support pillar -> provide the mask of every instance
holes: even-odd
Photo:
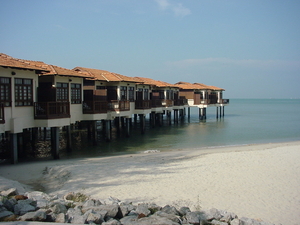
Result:
[[[97,121],[92,121],[91,126],[91,132],[92,136],[91,134],[92,138],[93,144],[95,147],[97,144]]]
[[[51,152],[54,160],[55,159],[59,159],[59,127],[51,127]]]
[[[145,116],[143,114],[139,114],[140,124],[141,130],[141,134],[144,134],[145,132]]]
[[[16,164],[18,161],[18,151],[17,144],[18,146],[17,139],[17,133],[10,133],[10,144],[11,158],[11,162],[12,164]]]
[[[204,108],[203,109],[203,119],[206,120],[206,110],[208,109]]]
[[[34,154],[35,155],[36,155],[37,149],[36,150],[36,145],[38,138],[38,128],[31,128],[31,141],[32,151]]]
[[[188,107],[188,119],[190,119],[190,107]]]
[[[218,105],[216,108],[216,117],[218,120]]]
[[[126,122],[125,120],[126,124],[125,128],[126,126],[126,137],[129,137],[130,135],[130,118],[126,118]]]
[[[106,120],[106,126],[105,124],[106,132],[106,141],[111,141],[111,120]]]
[[[70,125],[65,127],[66,135],[66,148],[67,152],[71,152],[72,150],[72,146],[71,131],[71,127]]]
[[[224,112],[225,106],[222,106],[223,110],[223,118],[224,116]]]

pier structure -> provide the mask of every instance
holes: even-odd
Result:
[[[146,131],[146,117],[149,117],[151,127],[162,126],[165,120],[169,125],[178,123],[186,117],[186,109],[188,109],[188,118],[190,118],[190,107],[199,107],[199,120],[206,120],[206,108],[214,106],[218,109],[216,118],[224,116],[224,108],[230,101],[221,97],[224,89],[197,83],[192,84],[184,82],[173,84],[142,77],[131,77],[103,70],[80,67],[76,67],[72,70],[52,65],[39,61],[22,60],[0,53],[0,133],[1,141],[5,139],[9,141],[10,157],[12,163],[17,163],[22,151],[24,141],[30,141],[33,149],[39,131],[44,133],[44,139],[49,131],[51,140],[51,154],[54,159],[59,159],[59,133],[63,129],[66,134],[67,150],[71,151],[71,126],[78,124],[88,130],[88,135],[95,146],[97,142],[97,123],[101,122],[102,130],[108,142],[112,137],[112,126],[116,127],[118,131],[124,131],[128,138],[132,127],[132,123],[136,124],[139,120],[139,128],[142,134]]]

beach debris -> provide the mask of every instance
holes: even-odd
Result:
[[[161,151],[157,150],[148,150],[144,151],[144,153],[159,153]]]
[[[10,195],[11,191],[6,190],[1,192],[0,205],[0,222],[15,221],[30,221],[49,222],[64,223],[87,224],[118,225],[146,225],[150,224],[163,225],[176,225],[191,224],[198,225],[202,224],[233,225],[272,225],[262,221],[243,217],[239,219],[237,215],[233,213],[213,208],[209,210],[191,211],[189,207],[184,206],[178,210],[175,206],[167,205],[163,207],[159,206],[154,203],[140,203],[136,205],[131,202],[121,201],[118,199],[110,196],[111,200],[109,204],[103,203],[99,200],[92,199],[83,193],[69,193],[61,198],[41,192],[27,192],[23,195],[28,199],[20,199]],[[1,195],[5,193],[8,195]]]

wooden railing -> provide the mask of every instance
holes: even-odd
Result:
[[[135,103],[135,109],[150,109],[151,107],[151,101],[149,100],[136,100]]]
[[[175,99],[174,102],[174,106],[182,106],[187,105],[187,99]]]
[[[170,107],[174,105],[174,100],[165,99],[163,100],[162,101],[162,105],[165,107]]]
[[[162,107],[162,99],[152,99],[151,102],[151,108]]]
[[[108,111],[129,111],[130,109],[130,101],[126,100],[119,100],[121,101],[115,100],[113,100],[108,103]]]
[[[2,103],[0,103],[0,124],[4,124],[5,123],[4,108],[4,104]]]
[[[83,104],[83,114],[94,114],[103,113],[107,113],[108,109],[108,102],[104,101],[84,101]]]
[[[68,102],[35,102],[34,105],[34,118],[37,119],[48,119],[65,118],[69,118],[70,116],[70,103]]]

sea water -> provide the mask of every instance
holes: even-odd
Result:
[[[190,107],[190,118],[186,115],[184,122],[168,124],[165,118],[163,126],[151,127],[148,120],[145,133],[141,134],[138,124],[131,129],[130,137],[113,132],[113,137],[111,141],[107,143],[100,134],[97,146],[93,146],[92,141],[88,141],[83,134],[77,143],[73,144],[73,151],[70,153],[62,153],[63,157],[86,157],[143,152],[148,150],[163,151],[182,149],[192,149],[199,151],[204,148],[210,147],[231,146],[252,144],[281,142],[296,141],[300,140],[300,99],[230,99],[230,104],[225,107],[225,116],[220,118],[216,118],[216,107],[207,107],[207,120],[199,120],[198,108],[194,107]]]

